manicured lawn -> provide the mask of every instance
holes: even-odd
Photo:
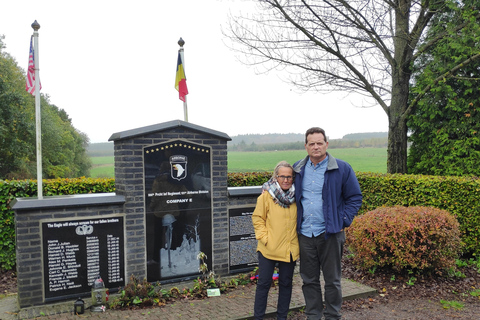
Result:
[[[298,160],[306,156],[306,151],[302,150],[293,150],[288,151],[256,152],[228,152],[228,172],[242,172],[271,171],[279,161],[285,160],[292,164]],[[336,158],[347,161],[353,168],[356,172],[366,172],[387,173],[387,152],[387,148],[344,148],[342,149],[329,149],[329,153]],[[90,172],[90,177],[114,177],[114,156],[106,157],[91,157],[93,166]]]
[[[93,165],[90,171],[90,177],[95,178],[113,178],[114,176],[114,157],[112,156],[103,156],[101,157],[91,157],[91,160]]]
[[[298,160],[306,156],[306,151],[302,150],[288,151],[256,152],[228,152],[228,172],[272,171],[279,161],[284,160],[292,164]],[[329,149],[329,153],[336,158],[348,161],[355,171],[364,172],[370,172],[387,173],[387,168],[386,164],[387,160],[387,152],[386,148],[347,148],[343,149]]]

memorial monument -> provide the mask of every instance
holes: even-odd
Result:
[[[199,262],[196,257],[200,251],[205,253],[207,257],[211,256],[211,233],[212,216],[211,193],[212,189],[211,174],[211,147],[194,143],[184,140],[173,140],[167,142],[145,147],[144,154],[146,224],[147,244],[147,262],[148,281],[156,281],[198,274]]]
[[[115,174],[115,193],[62,196],[51,196],[40,198],[18,198],[11,203],[16,214],[18,303],[21,308],[90,295],[91,284],[100,275],[106,287],[114,291],[122,287],[131,275],[162,283],[176,282],[196,278],[200,275],[198,253],[206,253],[208,269],[220,275],[252,269],[256,262],[255,248],[256,244],[252,230],[251,216],[262,187],[227,188],[227,141],[232,140],[226,134],[183,121],[176,120],[113,134],[109,140],[114,142]]]

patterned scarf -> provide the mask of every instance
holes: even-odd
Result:
[[[286,191],[282,190],[282,189],[274,177],[269,180],[263,184],[262,189],[269,192],[273,198],[275,203],[279,205],[284,208],[288,208],[295,200],[295,189],[293,184],[290,189]]]

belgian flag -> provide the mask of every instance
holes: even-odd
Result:
[[[180,52],[178,53],[177,66],[176,73],[175,88],[179,93],[179,99],[185,102],[186,95],[188,94],[188,90],[187,88],[185,72],[184,71],[182,57]]]

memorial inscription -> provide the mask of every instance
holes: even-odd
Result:
[[[119,287],[125,285],[124,246],[124,227],[123,216],[109,216],[102,218],[71,220],[41,221],[43,245],[44,291],[44,296],[46,301],[75,296],[90,292],[92,283],[101,274],[107,288]]]
[[[211,148],[188,141],[176,140],[144,148],[145,192],[147,251],[147,281],[154,281],[186,278],[199,275],[199,262],[196,257],[200,251],[205,253],[211,259],[212,248],[211,221],[212,217],[211,180]]]
[[[252,221],[252,216],[254,207],[250,207],[248,208],[238,208],[229,210],[229,227],[230,231],[229,235],[230,264],[230,271],[238,271],[249,270],[258,264],[258,260],[256,252],[257,242]]]

